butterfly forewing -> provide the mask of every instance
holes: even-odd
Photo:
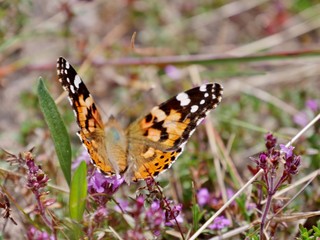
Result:
[[[216,83],[210,83],[194,88],[182,93],[155,107],[143,118],[130,125],[128,132],[129,146],[129,153],[136,158],[137,171],[135,173],[135,179],[146,178],[147,175],[156,176],[162,171],[168,168],[176,160],[183,150],[184,146],[186,142],[210,110],[214,109],[221,102],[223,91],[222,86]]]
[[[98,110],[90,93],[80,77],[75,70],[64,58],[60,57],[57,61],[57,74],[60,82],[65,90],[68,92],[70,103],[73,108],[80,130],[78,133],[90,156],[94,164],[107,175],[112,175],[115,173],[113,168],[107,158],[104,125]]]

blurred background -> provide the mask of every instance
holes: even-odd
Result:
[[[319,99],[320,80],[319,49],[320,6],[317,1],[307,0],[270,1],[264,0],[222,1],[121,1],[1,1],[0,35],[1,41],[0,54],[0,147],[13,151],[21,151],[33,146],[46,148],[50,153],[54,150],[37,104],[36,88],[39,76],[44,78],[52,96],[57,99],[63,91],[57,80],[55,67],[57,58],[62,55],[77,69],[95,98],[105,120],[112,114],[117,115],[125,127],[130,122],[146,113],[151,107],[182,91],[204,82],[218,82],[224,85],[225,93],[223,102],[211,116],[217,125],[217,130],[226,144],[230,144],[232,155],[240,160],[257,152],[264,143],[255,141],[267,131],[274,131],[283,136],[285,142],[311,119],[310,112],[300,113],[308,100]],[[64,117],[75,144],[80,145],[75,133],[77,129],[71,109],[64,94],[59,100],[59,108]]]
[[[264,148],[263,135],[269,131],[275,132],[282,143],[286,143],[319,112],[320,67],[320,5],[318,0],[250,0],[228,1],[191,0],[161,1],[124,0],[110,1],[95,0],[91,1],[42,1],[13,0],[0,2],[0,147],[14,153],[27,150],[35,146],[45,170],[50,168],[49,177],[61,175],[48,129],[39,110],[36,92],[39,76],[43,77],[52,97],[57,100],[59,111],[63,116],[72,140],[74,156],[78,156],[83,150],[75,133],[78,129],[71,108],[56,77],[56,61],[59,56],[66,58],[78,71],[94,97],[105,121],[112,114],[117,116],[124,126],[146,113],[154,106],[183,91],[204,82],[220,82],[224,87],[224,97],[221,105],[210,114],[215,133],[219,135],[239,172],[246,177],[250,176],[246,166],[248,158]],[[187,146],[187,154],[181,155],[182,159],[191,158],[190,162],[179,159],[172,171],[183,169],[178,173],[183,177],[189,177],[190,169],[197,169],[201,167],[195,156],[208,148],[205,128],[201,125]],[[306,169],[313,165],[317,168],[318,140],[312,139],[314,132],[307,132],[297,143],[299,151],[310,153],[302,168]],[[319,133],[319,124],[312,130]],[[59,183],[58,177],[53,181]]]

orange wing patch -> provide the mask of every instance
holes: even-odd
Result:
[[[152,177],[155,177],[162,172],[169,168],[182,152],[182,148],[180,148],[176,151],[170,152],[163,152],[159,150],[155,150],[154,148],[149,148],[145,154],[147,155],[152,154],[151,159],[152,157],[152,161],[146,158],[145,161],[138,164],[139,167],[136,170],[134,174],[133,181],[135,181]]]

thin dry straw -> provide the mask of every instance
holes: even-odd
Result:
[[[207,220],[207,222],[192,235],[189,239],[190,240],[194,240],[212,223],[214,219],[222,213],[230,204],[232,202],[243,192],[245,188],[246,188],[254,181],[263,173],[263,170],[261,168],[260,171],[245,184],[239,191],[222,206],[211,218]],[[316,122],[320,119],[320,112],[312,121],[299,132],[296,136],[292,138],[292,140],[287,143],[286,146],[287,147],[288,147],[294,142]]]

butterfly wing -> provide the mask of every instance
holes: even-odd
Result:
[[[144,179],[152,176],[156,176],[161,172],[170,167],[172,163],[176,160],[183,150],[185,144],[198,126],[209,112],[217,106],[221,101],[223,92],[223,88],[220,84],[214,83],[210,83],[189,90],[181,93],[165,102],[153,108],[149,114],[130,125],[127,131],[128,141],[129,169],[132,169],[133,180]]]
[[[103,122],[99,112],[96,106],[93,98],[82,80],[75,70],[64,58],[60,57],[57,61],[57,73],[59,80],[63,87],[68,92],[70,104],[73,108],[80,130],[78,134],[89,154],[94,165],[95,165],[103,172],[107,175],[114,175],[116,166],[113,166],[108,159],[106,151],[106,139]]]

